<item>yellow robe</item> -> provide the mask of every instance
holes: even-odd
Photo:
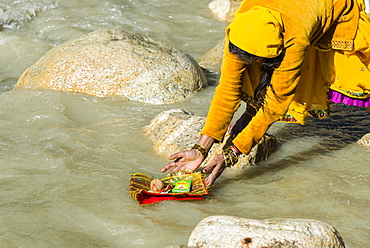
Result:
[[[256,6],[264,7],[280,13],[282,19],[285,55],[281,65],[275,70],[271,82],[274,92],[268,86],[266,94],[264,107],[259,109],[248,125],[232,142],[246,155],[275,121],[291,121],[304,124],[306,116],[321,118],[327,117],[329,108],[327,98],[327,92],[330,87],[341,92],[355,92],[355,96],[370,97],[369,36],[369,19],[364,10],[363,0],[307,0],[303,1],[289,0],[243,0],[237,12],[247,11]],[[221,141],[235,112],[239,107],[242,99],[251,104],[254,90],[260,80],[260,74],[259,65],[255,63],[247,66],[238,60],[237,56],[228,52],[228,38],[226,42],[221,71],[221,77],[209,110],[205,125],[201,133]]]

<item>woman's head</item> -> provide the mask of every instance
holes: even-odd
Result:
[[[248,65],[255,62],[260,62],[261,66],[260,68],[262,72],[261,80],[259,84],[256,88],[254,92],[254,98],[255,104],[259,107],[263,107],[264,103],[265,94],[266,94],[267,87],[271,87],[272,91],[274,90],[271,84],[271,81],[274,70],[280,65],[283,57],[283,53],[276,57],[272,58],[263,58],[249,53],[243,50],[235,45],[231,42],[229,42],[229,52],[233,54],[237,55],[238,59]]]
[[[256,6],[245,12],[237,11],[233,20],[226,29],[226,34],[229,40],[235,45],[241,49],[259,57],[268,58],[273,58],[278,56],[281,52],[283,48],[283,25],[280,13],[260,6]]]
[[[238,59],[246,64],[250,64],[254,62],[261,62],[266,58],[259,57],[255,55],[249,53],[245,51],[233,44],[234,43],[229,42],[229,51],[232,55],[233,54],[237,55]]]

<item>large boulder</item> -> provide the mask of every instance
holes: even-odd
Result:
[[[200,116],[192,112],[181,109],[172,109],[163,112],[158,115],[150,122],[145,131],[150,140],[154,143],[154,149],[167,157],[177,152],[191,148],[199,140],[200,133],[205,121],[205,117]],[[248,166],[267,159],[269,155],[275,151],[277,147],[277,142],[274,136],[265,135],[257,145],[253,148],[249,154],[241,155],[238,162],[235,166],[240,167]],[[222,148],[228,136],[225,136],[224,143],[215,143],[201,166],[203,166],[210,162],[214,157],[222,151]]]
[[[14,89],[37,88],[50,89],[96,96],[111,96],[120,95],[125,96],[131,100],[156,104],[172,103],[184,100],[207,84],[207,80],[203,71],[195,60],[189,55],[171,46],[138,34],[114,29],[104,29],[95,31],[87,35],[71,40],[52,49],[48,52],[37,62],[24,72],[17,83]]]
[[[211,216],[202,220],[192,232],[188,242],[188,247],[207,248],[261,248],[265,247],[273,248],[277,247],[284,248],[324,248],[328,247],[335,248],[344,248],[345,245],[341,236],[337,230],[332,226],[323,222],[314,220],[294,219],[268,219],[262,220],[248,219],[230,216]]]

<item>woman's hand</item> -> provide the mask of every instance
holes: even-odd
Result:
[[[171,168],[174,168],[168,173],[173,173],[180,170],[188,170],[193,171],[197,169],[204,159],[202,154],[197,150],[192,149],[194,150],[189,150],[176,153],[170,156],[168,159],[174,159],[174,161],[169,163],[164,167],[162,168],[161,172],[165,172]]]
[[[230,136],[232,133],[232,131],[236,123],[236,121],[232,122],[231,122],[228,127],[227,132]]]
[[[214,182],[222,173],[225,168],[225,163],[223,154],[218,154],[203,170],[204,173],[208,173],[206,172],[212,171],[210,175],[205,179],[205,182],[207,186],[211,186]]]

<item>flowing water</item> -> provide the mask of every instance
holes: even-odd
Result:
[[[162,247],[187,244],[188,237],[199,221],[210,215],[231,215],[254,219],[275,218],[300,218],[320,220],[335,226],[342,235],[348,247],[370,247],[370,150],[355,142],[370,130],[370,118],[363,110],[344,106],[334,106],[332,118],[320,121],[310,119],[306,125],[275,123],[268,132],[279,139],[279,149],[269,160],[247,168],[226,170],[211,189],[211,194],[202,201],[184,202],[162,202],[154,206],[142,207],[129,196],[129,178],[132,171],[161,176],[159,170],[167,163],[167,159],[154,151],[152,143],[144,136],[143,128],[160,112],[174,108],[183,108],[205,116],[215,87],[211,85],[186,101],[170,105],[152,105],[129,101],[122,97],[101,98],[53,91],[11,90],[22,72],[51,48],[68,40],[101,28],[118,28],[136,32],[170,44],[198,58],[222,38],[226,24],[215,20],[207,6],[210,0],[191,0],[185,1],[159,0],[0,0],[0,92],[0,247]]]

